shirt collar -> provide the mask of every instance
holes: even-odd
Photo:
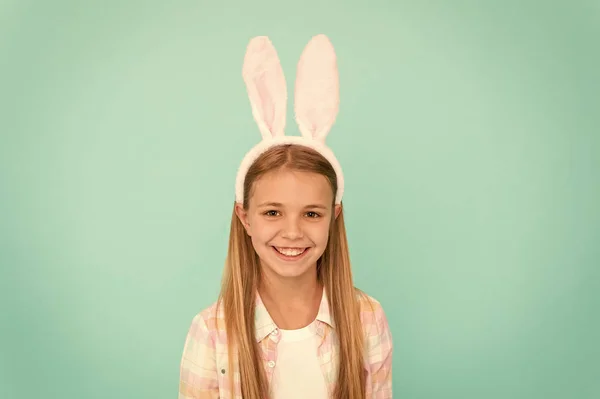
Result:
[[[277,329],[277,326],[272,319],[265,306],[260,296],[257,291],[256,295],[255,316],[255,337],[257,342],[261,341],[270,334]],[[331,314],[327,294],[324,288],[318,312],[316,318],[320,322],[325,323],[334,329],[334,323]]]

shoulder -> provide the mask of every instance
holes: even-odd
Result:
[[[355,289],[357,301],[361,313],[361,317],[378,317],[385,316],[385,313],[381,304],[377,299],[363,291],[357,288]]]
[[[209,340],[214,343],[225,329],[225,322],[223,308],[222,304],[216,301],[207,307],[199,311],[192,319],[188,334],[188,338],[205,341]]]
[[[364,331],[367,336],[374,336],[389,335],[389,326],[386,314],[381,304],[377,299],[358,289],[356,289],[357,301],[360,311],[360,316]]]
[[[220,338],[218,325],[219,315],[217,304],[213,304],[197,313],[193,318],[187,334],[181,359],[180,370],[179,398],[185,398],[212,397],[219,389],[219,375],[217,371],[221,353],[225,353]]]

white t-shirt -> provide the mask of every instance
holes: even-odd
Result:
[[[315,321],[308,326],[297,330],[279,330],[280,338],[277,347],[277,360],[273,372],[271,390],[273,399],[328,399],[327,386],[320,365],[317,352],[318,344]]]

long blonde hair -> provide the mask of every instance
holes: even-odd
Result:
[[[264,399],[268,397],[269,390],[255,337],[255,298],[260,278],[260,263],[252,243],[234,209],[232,216],[228,250],[219,301],[223,306],[228,343],[230,368],[232,364],[232,352],[237,351],[242,397],[246,399]],[[356,295],[363,295],[353,284],[347,240],[342,210],[336,219],[332,214],[327,247],[317,263],[318,279],[326,290],[339,342],[339,364],[336,388],[333,394],[334,399],[365,399],[364,345],[359,302]],[[280,145],[272,148],[260,156],[249,169],[244,182],[244,208],[247,209],[254,182],[267,172],[283,169],[317,173],[326,177],[334,194],[337,189],[336,173],[327,160],[313,149],[296,145]],[[233,373],[230,373],[230,384],[233,389]]]

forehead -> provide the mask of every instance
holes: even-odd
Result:
[[[321,204],[329,206],[333,200],[333,194],[332,189],[326,177],[317,173],[294,171],[284,169],[279,171],[270,172],[260,177],[254,184],[252,195],[250,201],[251,204],[255,205],[267,202],[275,202],[292,206],[304,206],[310,204]]]

